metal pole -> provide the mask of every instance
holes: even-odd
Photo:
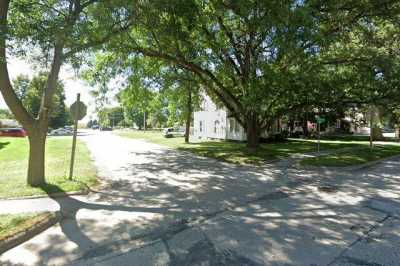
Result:
[[[73,117],[74,119],[74,128],[73,137],[72,148],[70,165],[69,180],[72,180],[73,174],[74,163],[75,157],[76,143],[77,133],[78,121],[77,117],[79,113],[79,107],[80,97],[80,93],[78,93],[77,96],[77,105],[78,107],[76,111],[75,117]]]
[[[144,131],[146,131],[146,113],[144,110],[144,123],[143,128],[144,126]]]
[[[320,149],[320,124],[321,123],[317,122],[318,137],[318,143],[317,148],[318,146],[317,150],[319,155]]]
[[[372,108],[371,106],[370,113],[370,148],[373,148],[373,113]]]

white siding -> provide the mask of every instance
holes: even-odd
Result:
[[[246,140],[246,134],[242,126],[237,122],[235,118],[228,118],[227,125],[227,139],[234,140],[242,141]]]
[[[213,139],[221,139],[240,140],[238,141],[246,140],[246,135],[243,129],[240,124],[235,122],[234,118],[227,118],[227,113],[225,109],[218,109],[215,103],[212,102],[211,98],[206,95],[203,95],[203,100],[201,106],[202,111],[194,112],[194,131],[193,133],[195,138],[206,139],[208,138]],[[233,127],[230,128],[231,122]]]
[[[226,137],[225,130],[226,132],[226,112],[223,110],[216,111],[200,111],[194,113],[194,136],[200,138],[206,138],[225,139]]]

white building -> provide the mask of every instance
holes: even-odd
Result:
[[[220,108],[213,102],[209,96],[203,94],[203,98],[201,106],[201,111],[194,112],[194,130],[193,134],[195,138],[202,139],[218,139],[231,140],[246,141],[246,134],[243,128],[236,120],[236,119],[230,116],[228,110],[224,107]]]

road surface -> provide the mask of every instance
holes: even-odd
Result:
[[[291,167],[290,160],[258,167],[238,166],[169,149],[140,140],[134,140],[116,136],[109,132],[94,132],[81,137],[87,143],[105,186],[99,191],[88,195],[63,198],[0,202],[0,212],[20,212],[26,210],[61,210],[66,219],[25,243],[1,255],[0,265],[397,265],[400,260],[400,224],[398,219],[400,214],[400,159],[392,159],[373,167],[352,172],[340,171],[320,171],[302,170]]]

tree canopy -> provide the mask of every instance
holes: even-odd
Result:
[[[377,102],[391,96],[397,96],[397,57],[392,56],[398,52],[398,26],[400,5],[398,1],[387,1],[383,3],[370,0],[356,1],[345,0],[337,1],[300,1],[294,0],[280,1],[200,1],[196,0],[182,1],[154,0],[156,1],[137,1],[134,5],[134,23],[129,31],[112,40],[106,48],[120,58],[136,58],[142,56],[155,58],[167,64],[190,72],[196,76],[208,93],[220,101],[246,130],[249,146],[256,146],[261,131],[269,127],[277,117],[289,112],[294,112],[305,105],[320,107],[334,106],[340,103],[366,103]]]
[[[35,186],[42,185],[45,181],[45,148],[46,136],[58,79],[61,67],[66,62],[76,67],[80,65],[85,54],[100,46],[123,31],[128,29],[132,21],[130,7],[126,1],[72,0],[52,1],[0,0],[0,90],[8,106],[18,120],[27,131],[30,143],[30,150],[28,172],[28,184]],[[47,69],[48,75],[37,117],[33,117],[25,108],[12,85],[9,76],[7,60],[7,55],[28,58],[38,67]]]
[[[16,77],[13,81],[13,86],[19,98],[23,104],[25,108],[33,117],[37,117],[39,113],[44,88],[45,88],[47,77],[47,73],[42,72],[36,76],[31,79],[24,75],[20,75]],[[64,86],[62,82],[58,81],[57,84],[56,91],[53,97],[53,109],[50,114],[49,127],[54,129],[59,127],[63,127],[68,124],[71,124],[72,122],[69,112],[65,104],[65,97]]]

